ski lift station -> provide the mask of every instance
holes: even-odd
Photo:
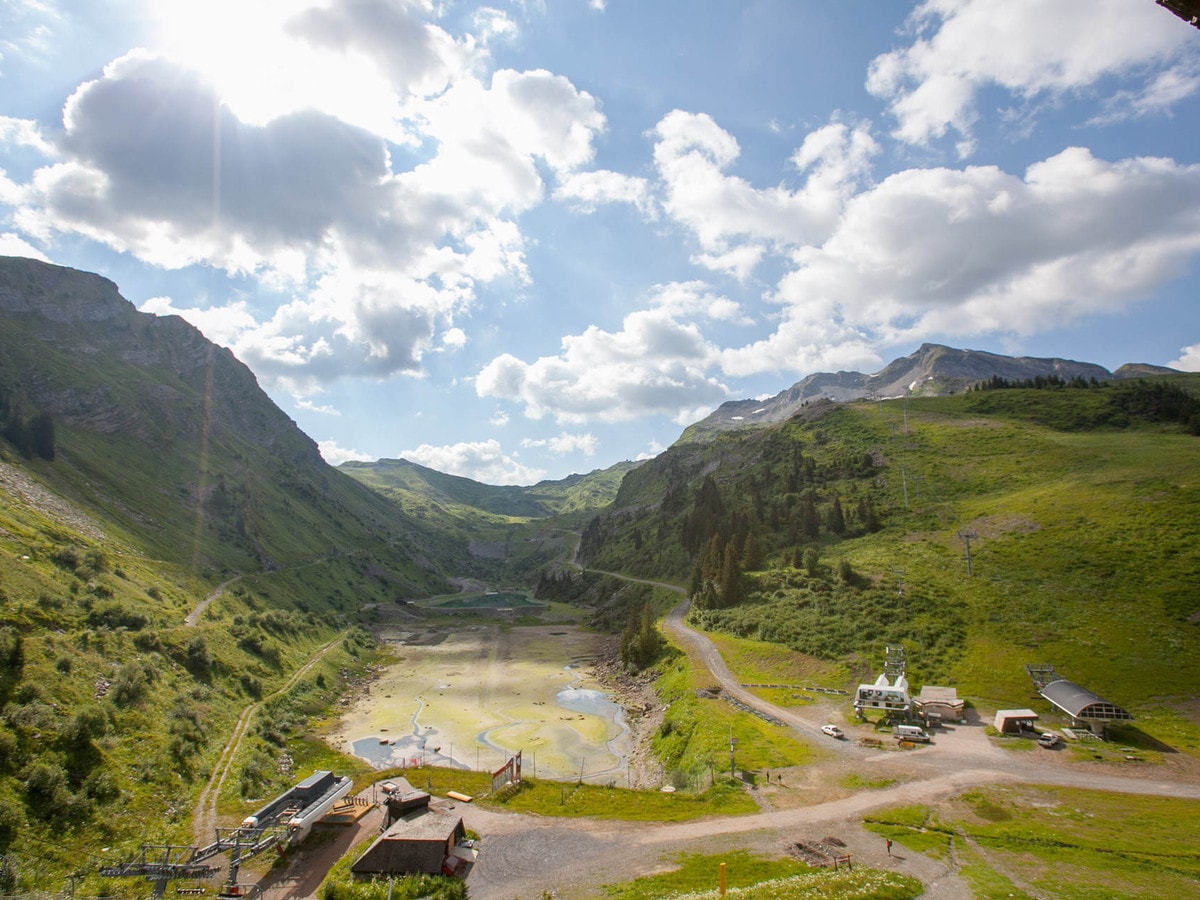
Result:
[[[1129,712],[1085,688],[1058,675],[1052,666],[1027,664],[1026,668],[1041,696],[1071,719],[1072,727],[1087,729],[1103,738],[1108,724],[1115,721],[1132,721],[1133,717]]]
[[[860,713],[866,709],[876,709],[895,714],[907,715],[911,707],[911,700],[908,690],[908,682],[903,674],[897,676],[891,681],[886,673],[879,675],[875,682],[870,684],[860,684],[856,692],[854,707]]]
[[[904,717],[909,715],[912,703],[905,674],[906,665],[904,648],[900,646],[887,646],[886,651],[886,659],[883,671],[872,684],[859,684],[855,696],[854,707],[860,717],[865,709],[881,710],[890,715]]]

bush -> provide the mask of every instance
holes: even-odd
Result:
[[[54,762],[43,759],[30,763],[21,773],[22,779],[25,783],[26,803],[32,813],[42,819],[53,820],[66,814],[72,797],[68,784],[68,776],[62,766]]]
[[[147,693],[149,680],[142,666],[135,662],[128,662],[120,668],[112,684],[110,695],[114,704],[119,707],[126,707],[134,705],[141,701]]]

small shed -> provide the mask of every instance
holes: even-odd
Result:
[[[359,876],[394,875],[417,873],[442,874],[447,860],[455,846],[466,837],[462,817],[446,812],[427,809],[394,822],[363,854],[351,867],[352,873]]]
[[[997,710],[994,720],[994,727],[1001,734],[1019,733],[1024,730],[1032,730],[1039,717],[1037,713],[1030,709]]]

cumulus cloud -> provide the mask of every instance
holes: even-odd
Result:
[[[11,256],[32,258],[47,262],[51,260],[39,249],[35,247],[18,235],[11,232],[0,233],[0,256]]]
[[[1194,344],[1181,349],[1181,355],[1176,359],[1166,364],[1167,366],[1185,371],[1194,372],[1200,371],[1200,344]]]
[[[26,211],[26,221],[42,220],[41,231],[75,231],[169,269],[205,260],[233,271],[255,271],[263,267],[290,268],[291,253],[318,247],[337,229],[377,247],[385,242],[392,251],[405,247],[405,229],[391,224],[395,198],[379,188],[389,175],[383,140],[319,113],[301,112],[277,119],[263,127],[243,125],[221,106],[208,84],[168,61],[136,51],[109,65],[101,78],[81,86],[66,103],[61,145],[66,161],[37,171],[34,184],[40,203]]]
[[[342,448],[333,440],[318,441],[318,447],[323,459],[331,466],[337,466],[349,461],[373,461],[374,457],[352,449]]]
[[[896,119],[895,138],[922,145],[955,131],[963,154],[971,152],[978,97],[987,86],[1001,87],[1022,104],[1046,97],[1052,99],[1087,90],[1106,77],[1117,76],[1137,83],[1112,110],[1162,111],[1197,89],[1193,38],[1173,17],[1149,3],[1135,5],[1124,0],[1009,0],[1001,12],[991,0],[926,0],[912,14],[908,24],[916,36],[910,45],[879,56],[871,64],[866,82],[869,92],[887,101],[890,114]],[[1180,60],[1172,76],[1151,72],[1165,59]]]
[[[545,448],[555,455],[561,456],[573,453],[579,453],[586,457],[594,456],[598,443],[594,435],[590,433],[576,434],[563,432],[556,436],[546,439],[526,439],[522,440],[522,446],[528,448]]]
[[[879,151],[866,122],[854,127],[836,121],[809,134],[791,161],[805,181],[802,187],[792,190],[782,185],[762,189],[726,172],[741,153],[737,141],[706,114],[693,114],[675,110],[663,118],[653,131],[655,162],[665,195],[663,206],[668,215],[691,230],[703,251],[692,260],[745,278],[756,261],[764,254],[822,239],[834,226],[845,202],[868,177],[871,158]]]
[[[820,246],[803,247],[792,256],[796,267],[780,280],[775,298],[784,308],[784,322],[770,339],[723,354],[726,371],[743,373],[789,368],[798,358],[809,364],[829,346],[844,357],[871,357],[870,347],[912,341],[936,334],[1036,333],[1050,321],[1060,326],[1086,316],[1123,310],[1161,284],[1182,274],[1200,252],[1200,168],[1153,157],[1106,162],[1082,148],[1072,148],[1029,167],[1023,178],[991,166],[904,170],[852,199],[836,231]]]
[[[415,449],[402,451],[401,457],[444,473],[466,477],[489,484],[513,484],[524,485],[533,484],[545,478],[545,470],[526,466],[519,462],[515,455],[505,454],[498,440],[491,439],[478,442],[462,442],[445,446],[421,445]]]
[[[43,135],[41,128],[36,121],[5,116],[0,116],[0,145],[21,146],[31,148],[44,157],[53,157],[57,155],[57,150],[53,143]]]
[[[468,336],[453,320],[475,303],[478,284],[505,278],[526,281],[523,235],[515,218],[545,197],[540,165],[564,179],[592,159],[592,140],[605,124],[594,98],[552,73],[500,70],[487,86],[454,66],[454,45],[416,20],[426,5],[366,3],[304,11],[290,21],[291,34],[329,52],[346,53],[362,45],[395,83],[408,83],[419,110],[411,121],[430,151],[408,170],[395,171],[386,138],[329,112],[310,109],[287,111],[259,123],[240,120],[211,82],[164,56],[136,50],[108,65],[100,77],[79,87],[64,106],[63,131],[52,149],[21,120],[0,120],[3,137],[58,152],[59,160],[36,171],[30,185],[4,192],[21,203],[12,220],[23,233],[44,242],[72,232],[166,269],[206,263],[252,279],[293,299],[256,321],[242,302],[214,310],[157,300],[151,307],[185,315],[214,339],[227,344],[262,376],[295,391],[312,392],[335,378],[421,373],[423,356],[433,349],[463,347]],[[412,50],[411,56],[384,53],[392,39]]]
[[[495,397],[523,405],[527,416],[538,419],[548,416],[565,423],[629,421],[651,415],[665,415],[677,421],[691,421],[698,409],[706,411],[728,398],[728,388],[707,373],[718,349],[706,340],[697,325],[678,322],[664,309],[637,311],[626,316],[621,332],[607,332],[592,325],[584,333],[563,338],[561,354],[526,363],[507,353],[492,360],[476,376],[476,392],[482,397]]]
[[[742,312],[741,306],[729,297],[713,292],[708,284],[698,279],[686,282],[675,282],[655,286],[652,292],[652,300],[658,308],[676,317],[690,318],[696,317],[739,324],[750,324],[752,320]]]
[[[172,298],[163,296],[148,298],[138,309],[143,312],[161,316],[175,315],[185,319],[197,328],[211,341],[222,346],[229,347],[237,345],[241,335],[258,326],[245,301],[236,301],[224,306],[203,308],[177,306]]]
[[[458,43],[444,30],[429,22],[430,4],[422,2],[392,2],[388,0],[355,0],[357,2],[305,8],[287,20],[284,31],[314,46],[333,51],[342,56],[369,59],[403,100],[406,96],[427,97],[440,93],[461,75],[473,60],[470,43]],[[502,12],[479,21],[489,34],[505,31]]]
[[[648,182],[643,178],[623,174],[607,170],[590,170],[570,173],[554,190],[555,199],[566,202],[579,211],[589,213],[593,212],[602,205],[613,203],[626,203],[635,207],[648,219],[656,218],[656,210]]]

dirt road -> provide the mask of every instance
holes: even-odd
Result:
[[[972,895],[953,858],[942,862],[895,846],[889,856],[881,840],[862,827],[863,815],[886,806],[931,803],[979,786],[1008,783],[1044,784],[1127,793],[1200,799],[1200,762],[1189,757],[1174,761],[1165,779],[1149,767],[1116,770],[1111,764],[1068,761],[1066,754],[1049,751],[1018,753],[1002,749],[988,739],[981,721],[939,729],[934,743],[912,751],[879,750],[822,736],[813,714],[780,708],[747,692],[731,674],[713,643],[682,623],[687,604],[678,605],[665,620],[665,629],[707,667],[722,689],[743,702],[784,722],[802,740],[813,740],[831,752],[829,761],[779,773],[782,779],[761,790],[764,812],[670,824],[558,819],[493,811],[469,804],[458,805],[467,827],[481,835],[481,854],[467,880],[472,900],[511,900],[549,896],[565,900],[602,897],[602,886],[668,868],[678,852],[714,853],[745,849],[762,854],[780,853],[788,842],[835,837],[844,843],[857,864],[903,872],[919,879],[932,900],[968,900]],[[298,863],[294,874],[267,890],[266,900],[302,900],[320,879],[311,874],[326,861],[313,859],[309,874]],[[840,786],[850,774],[889,786],[856,792]],[[370,835],[361,832],[337,841],[339,851]]]
[[[480,857],[468,879],[472,900],[510,900],[551,895],[564,900],[602,896],[601,886],[663,869],[680,852],[716,853],[745,848],[767,854],[780,851],[786,842],[833,836],[844,842],[857,863],[909,873],[926,885],[926,898],[961,900],[973,896],[951,861],[943,863],[899,848],[888,854],[878,838],[862,828],[862,817],[876,808],[934,802],[982,785],[1005,783],[1043,784],[1200,800],[1200,762],[1180,760],[1172,779],[1156,778],[1146,769],[1118,773],[1103,765],[1065,761],[1064,755],[1047,751],[1019,755],[993,745],[980,722],[939,729],[935,743],[910,752],[880,751],[821,736],[817,722],[792,710],[779,708],[747,692],[732,676],[712,641],[683,624],[686,602],[675,608],[665,621],[665,629],[707,667],[726,692],[784,722],[803,739],[812,739],[837,752],[833,761],[786,773],[787,783],[831,785],[852,772],[892,786],[854,793],[844,790],[834,799],[742,816],[714,818],[678,824],[620,823],[579,820],[562,821],[461,807],[467,826],[483,836]],[[783,788],[774,799],[785,799]]]

